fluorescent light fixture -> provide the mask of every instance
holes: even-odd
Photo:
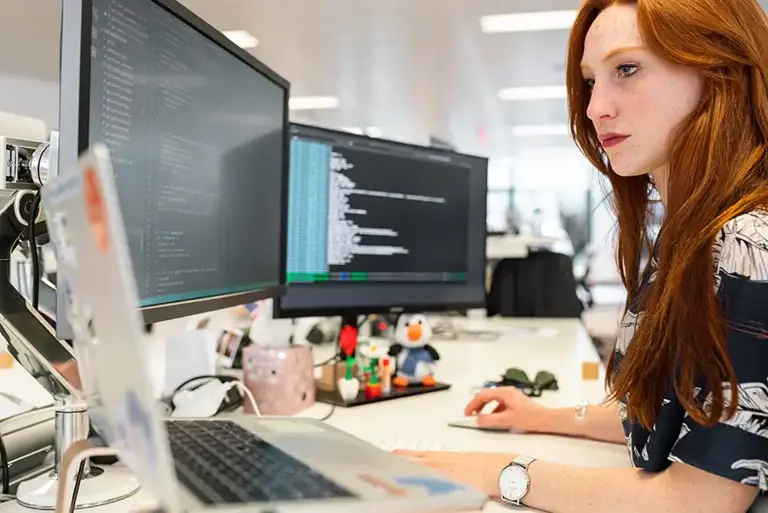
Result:
[[[512,134],[516,137],[534,137],[557,136],[566,136],[570,135],[569,125],[562,124],[564,125],[520,125],[512,127]]]
[[[514,87],[502,89],[499,93],[499,97],[503,100],[508,101],[535,100],[550,99],[563,99],[567,97],[567,86],[561,86],[522,87]]]
[[[522,32],[538,31],[567,30],[573,26],[577,14],[577,10],[563,10],[561,11],[547,11],[516,13],[484,16],[480,18],[481,31],[488,34],[495,33]]]
[[[358,127],[341,127],[340,130],[344,131],[358,135],[364,135],[364,131],[362,128]]]
[[[258,40],[248,32],[244,30],[232,30],[230,31],[223,31],[223,34],[233,42],[240,47],[244,49],[255,48],[258,44]]]
[[[308,96],[306,97],[294,97],[289,99],[289,106],[290,110],[309,110],[332,109],[337,108],[340,102],[338,98],[331,96]]]

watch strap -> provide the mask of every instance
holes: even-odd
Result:
[[[523,456],[519,456],[511,462],[514,464],[520,466],[526,470],[527,471],[530,464],[534,462],[536,459],[531,457]]]

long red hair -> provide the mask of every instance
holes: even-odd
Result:
[[[641,258],[644,246],[650,247],[649,214],[651,180],[646,175],[626,178],[613,174],[593,126],[586,114],[591,95],[580,70],[586,34],[601,11],[614,4],[637,4],[638,25],[644,41],[651,51],[670,62],[699,71],[705,81],[701,102],[677,128],[670,142],[669,174],[665,202],[665,218],[655,247],[658,257],[657,275],[648,291],[644,291],[644,313],[620,366],[612,359],[607,370],[611,399],[626,399],[629,418],[649,428],[655,423],[665,392],[671,384],[682,405],[695,421],[709,426],[734,414],[737,403],[736,379],[728,351],[726,318],[714,287],[712,247],[722,226],[735,216],[768,205],[768,20],[756,0],[586,0],[579,13],[570,37],[567,62],[567,82],[571,132],[576,143],[594,166],[610,181],[612,206],[618,220],[617,265],[630,299],[637,294],[642,273]],[[705,410],[695,395],[694,387],[703,384],[713,397],[712,407]],[[730,383],[731,396],[726,397],[724,383]]]

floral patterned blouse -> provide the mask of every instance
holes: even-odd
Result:
[[[635,466],[651,471],[663,471],[673,462],[681,462],[722,477],[760,488],[763,492],[768,491],[768,212],[754,211],[730,220],[720,233],[713,249],[715,284],[720,301],[728,306],[728,344],[738,383],[738,408],[735,416],[709,428],[698,424],[687,415],[670,386],[665,398],[656,423],[650,431],[628,420],[624,403],[619,405],[631,459]],[[615,351],[618,365],[632,340],[637,323],[643,315],[639,299],[631,302],[621,324]],[[652,262],[641,283],[640,294],[655,278],[655,268]],[[706,398],[697,387],[696,392],[705,405],[711,397]],[[725,396],[730,399],[730,386],[726,383]]]

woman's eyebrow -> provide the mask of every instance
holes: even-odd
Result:
[[[603,57],[602,62],[604,63],[612,59],[621,54],[632,51],[643,50],[646,48],[640,45],[634,45],[632,46],[626,46],[615,48],[610,51]],[[580,66],[583,73],[591,68],[586,62],[582,61]]]

